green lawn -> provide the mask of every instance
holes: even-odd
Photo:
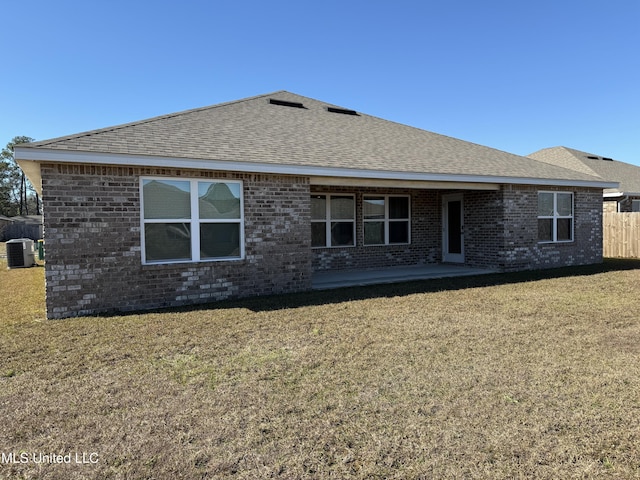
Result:
[[[319,478],[492,478],[640,478],[640,262],[610,260],[599,266],[531,273],[419,282],[265,298],[196,308],[116,316],[44,321],[43,267],[6,270],[6,261],[0,259],[0,419],[1,478],[76,479]],[[32,456],[42,454],[71,455],[71,464],[34,463]],[[27,459],[25,464],[7,462],[10,451]]]

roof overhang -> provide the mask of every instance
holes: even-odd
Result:
[[[612,191],[604,191],[603,193],[603,197],[606,198],[611,199],[615,199],[625,197],[638,197],[640,196],[640,192]]]
[[[603,193],[603,197],[606,198],[619,198],[624,196],[625,194],[624,192],[618,191],[604,191]]]
[[[557,179],[487,175],[477,175],[355,169],[314,166],[305,166],[258,162],[242,162],[189,158],[133,155],[23,147],[15,146],[14,157],[36,189],[41,193],[41,184],[40,163],[46,162],[59,163],[131,166],[245,172],[306,176],[310,177],[312,183],[325,184],[331,179],[344,179],[340,182],[368,182],[372,186],[378,186],[383,182],[388,185],[398,186],[402,184],[415,188],[454,188],[497,189],[500,184],[603,188],[619,188],[619,183],[596,180]]]
[[[42,185],[40,167],[40,162],[32,160],[19,159],[15,151],[15,146],[14,148],[14,158],[38,194],[38,195],[42,196]]]

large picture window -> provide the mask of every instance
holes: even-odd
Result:
[[[240,259],[244,257],[244,241],[242,183],[237,181],[154,178],[141,178],[142,218],[142,245],[143,263],[195,262],[217,260]]]
[[[379,196],[364,196],[363,201],[364,231],[364,245],[410,244],[410,197],[404,196],[381,195]]]
[[[318,248],[325,247],[355,246],[355,199],[353,195],[335,194],[311,194],[311,215],[312,247]]]
[[[566,192],[538,192],[538,238],[539,242],[566,242],[573,241],[574,218],[573,217],[573,194]]]

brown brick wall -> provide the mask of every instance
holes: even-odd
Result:
[[[47,316],[52,318],[200,303],[234,297],[308,290],[311,284],[309,183],[307,178],[280,176],[206,172],[172,169],[46,164],[42,166],[45,231],[47,256],[45,269]],[[223,178],[243,181],[245,208],[245,260],[157,265],[142,265],[140,247],[140,202],[139,179],[141,175],[193,178]]]
[[[441,211],[438,192],[433,190],[400,189],[351,187],[324,187],[312,186],[311,191],[319,193],[342,193],[355,194],[356,204],[356,245],[352,247],[314,248],[312,252],[314,271],[371,268],[377,268],[435,263],[439,261],[441,254],[441,240],[440,235]],[[386,195],[409,195],[411,207],[411,243],[408,245],[364,246],[363,217],[363,195]]]
[[[466,233],[465,243],[466,263],[472,266],[484,266],[498,268],[504,271],[512,271],[600,263],[602,259],[602,189],[522,186],[512,186],[506,185],[498,192],[477,192],[465,193],[465,211]],[[538,190],[574,192],[574,241],[566,243],[538,243],[537,206]]]
[[[310,290],[312,271],[332,269],[366,268],[437,263],[442,257],[442,196],[453,191],[348,187],[310,187],[308,178],[287,176],[154,168],[52,164],[42,164],[46,253],[46,305],[49,318],[184,305],[257,295]],[[141,176],[156,176],[242,180],[245,211],[245,259],[234,261],[142,265],[140,246],[140,195],[139,180]],[[508,271],[602,262],[602,191],[598,189],[556,189],[575,193],[574,241],[566,244],[540,244],[537,240],[537,192],[551,188],[506,185],[499,191],[464,191],[465,263],[471,266],[490,267]],[[356,196],[356,247],[311,249],[310,196],[310,192],[349,193]],[[392,246],[363,246],[362,199],[365,194],[405,194],[411,197],[411,244]]]
[[[496,191],[450,191],[446,190],[323,188],[312,187],[312,191],[338,193],[356,193],[356,219],[357,247],[313,249],[313,270],[359,268],[383,268],[388,266],[436,263],[442,261],[442,196],[454,193],[463,193],[465,235],[464,240],[465,265],[511,271],[596,263],[602,262],[602,191],[598,189],[585,189],[507,185]],[[362,228],[362,198],[364,194],[407,194],[411,196],[412,219],[412,231],[411,246],[364,246]],[[538,194],[540,190],[573,192],[575,208],[574,217],[574,241],[568,243],[542,244],[538,242]]]
[[[512,225],[507,227],[504,216],[503,195],[501,191],[464,191],[463,196],[464,226],[464,245],[465,263],[471,266],[489,268],[500,268],[501,256],[505,239],[505,228],[518,228]]]
[[[361,268],[382,268],[390,266],[436,263],[442,261],[442,196],[453,193],[463,193],[465,235],[464,239],[465,265],[512,271],[596,263],[602,262],[602,191],[598,189],[581,189],[508,185],[497,191],[465,191],[330,187],[311,187],[314,192],[356,194],[356,247],[313,249],[313,271]],[[362,227],[362,197],[367,194],[407,194],[411,196],[412,223],[411,228],[411,244],[398,246],[364,246]],[[573,192],[575,205],[574,220],[574,241],[567,243],[543,244],[538,242],[538,194],[540,190]]]

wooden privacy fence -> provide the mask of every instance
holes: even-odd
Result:
[[[640,258],[640,212],[635,212],[631,213],[605,213],[603,216],[603,253],[604,257],[632,258]]]
[[[7,241],[12,239],[25,238],[29,238],[33,240],[38,240],[43,238],[42,231],[42,225],[38,224],[28,223],[16,222],[8,224],[4,229],[0,229],[0,241]]]

